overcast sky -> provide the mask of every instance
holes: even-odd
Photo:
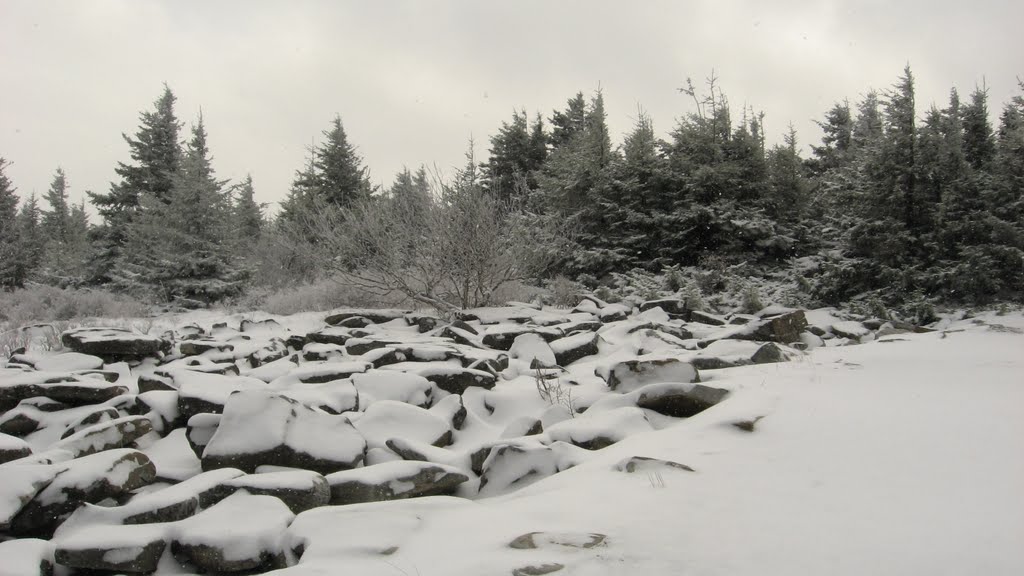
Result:
[[[916,77],[919,116],[933,101],[943,106],[953,85],[964,94],[987,81],[993,117],[1017,90],[1016,78],[1024,75],[1020,34],[1024,1],[818,1],[464,1],[90,1],[0,0],[0,155],[13,163],[7,172],[22,195],[45,192],[58,165],[67,170],[73,200],[88,190],[107,192],[117,162],[130,159],[121,133],[135,134],[140,111],[151,109],[165,81],[178,97],[177,116],[190,123],[202,108],[219,177],[237,179],[252,173],[259,202],[277,202],[285,196],[295,171],[337,112],[377,183],[388,185],[401,166],[436,165],[445,170],[460,164],[470,135],[476,138],[478,155],[485,159],[489,136],[519,107],[548,116],[576,92],[603,89],[611,129],[619,143],[641,107],[652,116],[657,130],[665,135],[693,105],[677,91],[689,75],[699,81],[714,69],[735,110],[747,103],[765,112],[769,141],[776,141],[792,121],[803,145],[821,138],[813,123],[836,101],[891,86],[909,61]]]

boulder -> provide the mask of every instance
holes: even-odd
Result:
[[[371,370],[367,372],[353,375],[351,381],[358,392],[364,406],[371,406],[375,401],[386,400],[397,401],[416,406],[425,407],[430,404],[433,389],[430,381],[420,375],[393,371],[379,370]]]
[[[171,551],[178,561],[194,567],[202,572],[218,573],[233,572],[261,572],[286,566],[282,535],[295,516],[283,502],[273,497],[237,492],[210,508],[192,517],[175,524],[172,531]]]
[[[62,440],[84,429],[97,424],[111,421],[121,417],[121,413],[113,407],[106,407],[104,408],[97,408],[67,425],[67,427],[61,436]]]
[[[354,427],[366,440],[367,446],[371,448],[385,447],[387,440],[395,437],[415,440],[437,446],[446,446],[452,442],[453,434],[450,425],[442,418],[425,409],[400,402],[386,400],[373,403],[353,423]]]
[[[513,549],[529,549],[564,548],[589,549],[606,544],[607,536],[603,534],[593,533],[547,532],[530,532],[517,537],[510,542],[508,546]]]
[[[514,442],[494,447],[488,450],[488,454],[480,467],[481,475],[479,488],[481,495],[492,495],[519,488],[572,467],[584,458],[580,453],[585,450],[558,441],[548,446],[532,440]]]
[[[206,446],[216,431],[221,421],[222,415],[217,413],[199,413],[187,419],[186,432],[185,434],[187,442],[197,457],[201,457]]]
[[[462,471],[454,467],[426,462],[401,460],[383,463],[368,467],[336,473],[326,476],[331,488],[331,505],[339,505],[453,494],[458,486],[470,479]]]
[[[225,404],[230,396],[237,391],[267,390],[267,384],[255,378],[240,376],[228,376],[198,372],[182,369],[167,371],[179,391],[178,408],[182,418],[186,420],[199,413],[221,413]]]
[[[656,308],[660,308],[669,315],[686,321],[690,321],[690,310],[686,301],[674,298],[668,298],[666,299],[648,300],[639,305],[640,312],[644,312]]]
[[[49,541],[32,538],[3,541],[0,541],[0,557],[2,564],[0,571],[4,576],[54,576],[53,545]]]
[[[653,430],[642,410],[636,407],[621,407],[614,409],[595,413],[590,411],[576,417],[556,423],[545,430],[545,435],[552,440],[565,442],[589,450],[599,450],[622,440],[631,435]]]
[[[796,310],[776,316],[760,320],[751,324],[753,328],[747,332],[747,337],[759,341],[769,341],[784,344],[800,341],[800,335],[808,326],[803,310]]]
[[[61,340],[64,346],[75,352],[111,359],[116,358],[139,358],[149,356],[156,356],[170,351],[171,342],[162,338],[140,334],[135,334],[125,329],[117,328],[91,327],[68,330],[61,335]]]
[[[555,354],[550,345],[538,334],[531,332],[524,332],[515,338],[512,344],[508,349],[510,357],[527,363],[528,366],[550,367],[556,365],[556,359]]]
[[[634,456],[621,461],[613,468],[619,472],[631,473],[642,472],[646,473],[651,472],[659,472],[662,470],[669,470],[695,472],[694,469],[686,465],[677,462],[648,457]]]
[[[200,355],[208,351],[229,352],[234,350],[234,345],[219,340],[209,339],[196,339],[192,340],[182,341],[179,345],[179,350],[182,356],[193,356]]]
[[[424,366],[415,370],[416,373],[430,381],[440,389],[451,394],[462,394],[471,387],[477,387],[489,390],[495,386],[497,377],[486,371],[457,367],[445,364],[425,364]],[[384,368],[389,370],[392,366]]]
[[[28,456],[32,454],[32,450],[30,446],[26,441],[11,435],[4,433],[0,433],[0,464]]]
[[[54,559],[56,564],[69,568],[90,571],[141,573],[155,573],[166,546],[166,527],[157,525],[144,527],[112,525],[92,528],[86,527],[66,536],[55,539]]]
[[[699,384],[687,384],[675,382],[663,382],[644,386],[635,392],[637,407],[654,411],[666,416],[682,418],[693,416],[719,403],[728,395],[728,391]]]
[[[12,519],[10,531],[21,536],[49,536],[62,521],[83,503],[96,503],[109,498],[117,499],[125,496],[131,491],[151,483],[155,478],[155,467],[146,455],[136,450],[116,449],[81,457],[62,465],[64,470],[56,475],[51,483],[44,488]]]
[[[872,331],[859,322],[853,321],[843,321],[832,324],[830,327],[831,332],[837,336],[857,342],[863,342],[871,339]]]
[[[461,395],[454,394],[442,398],[429,408],[430,412],[448,422],[454,430],[461,430],[465,423],[468,413]]]
[[[27,504],[63,470],[60,466],[45,464],[29,464],[25,465],[11,465],[0,468],[3,481],[0,485],[0,532],[5,532],[9,530],[12,521],[21,509]]]
[[[777,363],[786,361],[786,358],[782,350],[774,342],[769,342],[762,345],[751,358],[751,362],[758,364]]]
[[[245,490],[248,494],[271,496],[280,500],[295,514],[329,504],[331,497],[331,489],[325,477],[315,472],[302,470],[243,475],[224,481],[213,489],[215,493],[226,496],[238,490]]]
[[[598,345],[599,337],[597,333],[583,332],[553,341],[550,345],[555,357],[557,365],[562,366],[567,366],[578,360],[598,353]]]
[[[142,416],[128,416],[90,426],[68,437],[53,444],[53,448],[67,450],[77,457],[128,446],[146,434],[152,431],[152,424],[148,417]]]
[[[41,371],[72,372],[77,371],[98,370],[103,368],[104,363],[102,359],[97,356],[72,352],[67,352],[41,358],[34,362],[35,369]]]
[[[675,357],[643,357],[632,360],[628,360],[606,367],[597,369],[597,375],[603,378],[611,390],[622,392],[630,392],[650,383],[667,382],[675,382],[688,383],[700,381],[698,370],[690,363]]]
[[[128,392],[127,387],[110,383],[101,379],[64,372],[20,371],[4,374],[0,381],[0,407],[10,408],[25,399],[42,397],[71,406],[98,404]]]
[[[324,474],[355,467],[363,460],[367,442],[344,417],[329,414],[306,407],[295,400],[268,391],[243,391],[232,395],[228,400],[218,427],[203,450],[202,465],[204,470],[229,467],[253,473],[259,465],[271,465],[311,470]]]
[[[343,310],[337,310],[325,319],[325,323],[331,326],[337,326],[347,319],[355,317],[361,317],[372,323],[377,324],[389,322],[398,319],[403,318],[412,312],[408,310],[386,309],[345,309]]]
[[[718,316],[698,310],[691,311],[689,321],[714,326],[722,326],[726,325],[726,320]]]

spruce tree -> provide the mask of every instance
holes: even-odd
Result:
[[[112,184],[108,194],[88,193],[90,200],[104,220],[103,226],[98,232],[98,241],[90,273],[92,283],[103,283],[111,281],[113,268],[120,263],[122,252],[134,220],[142,210],[142,198],[147,195],[161,202],[167,202],[181,158],[179,134],[181,125],[174,113],[175,96],[165,83],[163,92],[154,104],[154,110],[140,113],[140,126],[134,137],[122,136],[130,147],[131,164],[119,163],[115,170],[121,181]]]
[[[18,239],[15,261],[16,268],[14,285],[23,286],[32,276],[39,267],[44,254],[46,238],[41,223],[41,213],[36,196],[33,192],[22,205],[17,217]]]
[[[538,116],[533,128],[529,126],[526,111],[514,111],[511,123],[503,122],[500,131],[491,138],[490,158],[487,163],[480,165],[484,188],[501,202],[523,201],[537,187],[536,174],[543,164],[546,154],[545,136],[542,121]]]
[[[143,210],[130,233],[128,256],[122,264],[122,275],[129,283],[144,287],[166,300],[214,302],[241,292],[244,273],[231,265],[231,248],[227,241],[232,226],[230,206],[224,190],[225,182],[216,178],[211,161],[202,115],[194,126],[166,201],[155,194],[146,194],[143,198]]]
[[[237,187],[238,195],[233,207],[234,229],[234,240],[241,245],[250,246],[259,239],[264,224],[263,206],[255,201],[253,184],[251,175],[247,175],[241,184]]]
[[[326,203],[342,208],[351,207],[355,203],[370,196],[374,189],[370,182],[367,168],[362,165],[362,160],[353,145],[349,143],[340,117],[336,115],[329,130],[324,132],[325,140],[314,152],[313,164],[314,168],[316,192]]]
[[[7,160],[0,156],[0,289],[9,289],[20,285],[18,277],[18,254],[17,249],[20,243],[17,221],[18,208],[17,207],[18,201],[13,184],[6,174],[6,168],[10,165]]]
[[[44,198],[51,208],[43,212],[42,225],[49,239],[61,243],[67,243],[70,212],[68,201],[68,185],[66,175],[62,168],[57,168],[54,178]]]

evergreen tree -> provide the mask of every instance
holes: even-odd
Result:
[[[227,239],[232,227],[230,205],[224,190],[225,181],[217,180],[212,166],[203,119],[201,115],[193,130],[166,201],[155,194],[148,194],[143,197],[143,210],[130,232],[127,252],[129,256],[121,264],[121,282],[128,287],[137,285],[147,288],[166,300],[183,299],[211,302],[235,295],[241,290],[245,274],[230,264],[231,252]]]
[[[146,195],[166,203],[173,185],[181,157],[179,134],[181,125],[174,113],[174,103],[176,99],[169,87],[165,84],[163,93],[154,104],[154,110],[140,113],[140,128],[134,137],[122,135],[129,146],[133,164],[118,163],[115,171],[122,180],[113,184],[107,194],[88,193],[92,203],[104,220],[102,228],[98,230],[97,248],[91,267],[91,281],[97,283],[110,282],[112,269],[118,264],[133,220],[142,210],[142,197]]]
[[[552,152],[572,142],[578,134],[582,133],[585,128],[587,109],[586,101],[582,92],[578,92],[574,97],[568,100],[565,111],[555,111],[551,118],[552,132],[550,138]]]
[[[44,197],[51,209],[43,212],[42,225],[49,239],[62,244],[67,242],[70,213],[68,202],[68,185],[65,173],[62,168],[58,168],[49,189]]]
[[[6,174],[6,169],[9,164],[4,158],[0,158],[0,289],[9,289],[20,285],[17,262],[18,262],[18,254],[17,249],[20,243],[18,224],[18,201],[13,184]]]
[[[824,121],[816,121],[816,124],[823,130],[822,146],[810,146],[815,157],[809,164],[814,173],[822,173],[830,169],[836,169],[846,164],[846,156],[851,148],[853,135],[853,119],[848,100],[834,105],[826,114]]]
[[[964,157],[973,170],[989,170],[997,149],[992,128],[989,117],[987,88],[977,87],[972,93],[969,104],[962,109],[963,133],[963,145]]]
[[[513,111],[512,123],[503,122],[500,131],[491,138],[490,159],[480,166],[484,188],[501,202],[508,202],[525,200],[529,193],[537,188],[536,173],[541,168],[546,157],[546,146],[542,120],[538,117],[532,129],[528,124],[527,115],[525,111]]]
[[[351,207],[355,202],[369,197],[374,190],[370,182],[367,168],[362,166],[362,161],[354,146],[349,143],[340,116],[335,116],[330,130],[324,132],[325,142],[314,151],[313,163],[316,193],[326,202],[342,208]]]
[[[234,240],[242,246],[251,246],[253,242],[259,239],[264,224],[263,206],[255,201],[253,184],[251,175],[247,175],[245,179],[238,187],[238,195],[233,207],[234,229]]]
[[[769,197],[766,203],[770,215],[777,221],[797,222],[802,219],[808,198],[809,186],[804,174],[803,162],[800,157],[797,145],[797,133],[791,124],[782,145],[776,145],[771,151],[768,158],[770,189]],[[840,148],[832,148],[833,152]]]
[[[22,286],[28,280],[39,267],[44,254],[46,239],[41,223],[41,213],[36,195],[32,193],[22,206],[17,216],[18,242],[16,250],[14,286]]]

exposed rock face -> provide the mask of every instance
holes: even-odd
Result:
[[[327,478],[331,488],[331,505],[338,505],[452,494],[459,485],[467,481],[469,477],[458,469],[450,466],[425,462],[404,460],[384,463],[365,468],[331,474]]]

